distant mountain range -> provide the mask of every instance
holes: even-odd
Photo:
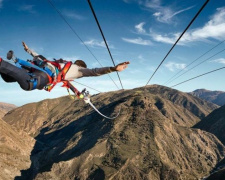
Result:
[[[29,168],[21,167],[21,175],[17,175],[15,180],[28,179],[93,179],[97,180],[110,179],[141,179],[162,180],[199,179],[209,175],[214,168],[225,156],[225,146],[220,142],[216,136],[211,133],[197,129],[192,127],[204,118],[207,119],[207,115],[218,108],[219,106],[196,97],[189,94],[165,87],[156,85],[152,85],[145,88],[138,88],[129,90],[101,93],[92,97],[92,100],[99,110],[108,116],[113,116],[121,109],[121,113],[119,117],[114,120],[108,120],[99,115],[87,105],[80,101],[73,101],[68,97],[63,97],[55,99],[47,100],[22,106],[13,110],[4,116],[4,120],[11,128],[17,132],[29,134],[36,141],[33,147],[32,141],[24,139],[26,143],[31,142],[28,148],[25,144],[23,149],[28,155],[32,147],[31,158],[31,164]],[[8,169],[0,172],[1,177],[5,177],[12,172]],[[3,136],[10,136],[8,133]],[[12,154],[8,150],[7,154]]]
[[[221,106],[225,105],[225,92],[221,91],[212,91],[204,89],[198,89],[192,92],[191,93],[191,94],[207,101],[211,102],[220,106]]]
[[[14,106],[16,105],[6,103],[0,102],[0,118],[1,118],[9,111],[17,107],[18,106]]]

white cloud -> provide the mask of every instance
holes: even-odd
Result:
[[[84,44],[89,46],[92,47],[106,47],[105,43],[103,42],[105,41],[99,41],[95,39],[90,39],[92,40],[85,41]],[[109,45],[108,41],[107,43],[109,47],[109,48],[113,49],[115,47],[113,45]]]
[[[170,18],[174,17],[176,15],[191,9],[195,6],[191,6],[189,7],[184,9],[174,12]]]
[[[176,11],[172,9],[174,8],[167,6],[162,6],[160,0],[148,0],[143,3],[142,4],[146,7],[151,9],[152,10],[156,11],[153,15],[156,19],[158,21],[162,23],[173,23],[172,18],[181,13],[191,9],[193,8],[193,6],[185,8],[185,9],[178,10]]]
[[[137,25],[135,25],[135,29],[136,29],[138,33],[146,33],[145,29],[143,27],[145,23],[146,22],[142,22]]]
[[[149,40],[145,40],[140,37],[139,37],[135,39],[123,38],[121,39],[124,40],[126,42],[135,44],[144,45],[152,45],[152,42]]]
[[[221,8],[218,8],[217,11],[211,18],[203,27],[195,29],[190,32],[185,34],[183,38],[183,41],[192,41],[201,40],[209,38],[214,38],[219,40],[224,39],[225,35],[225,7]]]
[[[153,16],[158,17],[159,17],[161,16],[161,12],[157,12],[153,14]]]
[[[73,12],[67,11],[69,10],[64,10],[63,13],[64,15],[72,19],[77,20],[85,20],[86,18],[85,17],[80,15]]]
[[[19,11],[23,11],[28,12],[33,14],[37,12],[34,10],[35,5],[22,5],[19,9]]]
[[[154,41],[161,42],[169,44],[173,44],[178,38],[180,34],[178,33],[173,34],[171,38],[171,35],[164,35],[158,34],[154,32],[151,30],[150,36],[152,37]]]
[[[179,42],[179,45],[185,45],[190,42],[201,41],[207,41],[211,38],[219,40],[224,39],[225,35],[225,7],[223,7],[217,9],[215,15],[211,16],[209,21],[207,22],[201,27],[194,29],[188,31],[190,32],[186,32]],[[140,34],[151,36],[154,41],[159,42],[170,44],[172,44],[177,40],[181,33],[182,32],[179,32],[167,34],[162,35],[155,32],[154,32],[151,28],[149,33],[140,33],[140,31],[137,32]]]
[[[184,69],[186,66],[186,64],[171,62],[169,62],[164,65],[164,66],[169,69],[169,70],[173,72],[174,71],[178,69],[179,70]]]
[[[179,14],[188,10],[192,9],[193,7],[194,6],[189,7],[179,10],[175,10],[175,8],[171,6],[166,6],[162,5],[161,0],[122,0],[126,3],[131,3],[133,2],[138,4],[146,10],[151,11],[149,12],[154,12],[153,15],[156,19],[158,21],[162,23],[172,23],[175,21],[172,21],[173,17],[174,17]]]
[[[192,6],[175,12],[173,12],[173,10],[168,8],[164,8],[160,11],[162,12],[157,12],[152,15],[155,16],[158,21],[164,23],[172,23],[172,18],[177,15],[194,7]]]
[[[212,62],[220,63],[221,64],[225,64],[225,58],[221,58],[211,61]]]

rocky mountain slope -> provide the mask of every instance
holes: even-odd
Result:
[[[43,179],[96,179],[100,180],[105,179],[140,179],[163,180],[198,179],[208,175],[215,165],[225,157],[225,146],[213,135],[207,132],[197,129],[189,128],[205,117],[218,106],[182,92],[161,86],[153,85],[146,88],[139,88],[131,90],[103,93],[93,96],[92,100],[97,107],[102,112],[108,116],[113,116],[121,109],[121,113],[119,117],[114,120],[109,120],[100,116],[87,105],[80,101],[76,100],[75,102],[66,97],[29,104],[18,108],[7,114],[4,118],[5,121],[18,130],[27,132],[37,140],[33,148],[31,159],[32,163],[29,169],[23,171],[21,176],[16,177],[16,179]]]
[[[1,118],[9,111],[17,107],[15,105],[6,103],[0,102],[0,118]]]
[[[7,180],[14,179],[14,177],[20,175],[20,170],[29,168],[31,164],[30,158],[30,154],[34,144],[34,139],[24,133],[20,133],[20,134],[11,128],[6,122],[1,119],[0,120],[0,168],[1,166],[0,179],[3,180]]]
[[[225,92],[221,91],[212,91],[204,89],[199,89],[197,90],[196,90],[192,92],[191,93],[191,94],[200,98],[218,105],[221,106],[225,105]]]
[[[205,117],[211,112],[219,107],[219,106],[195,97],[189,94],[165,87],[156,85],[154,85],[146,90],[143,88],[138,88],[133,90],[127,91],[120,91],[116,93],[104,93],[97,96],[93,97],[93,101],[97,107],[104,107],[105,104],[109,103],[114,100],[109,96],[118,96],[117,99],[124,99],[126,96],[134,94],[135,95],[143,95],[141,96],[149,95],[153,101],[151,105],[153,105],[167,118],[171,121],[182,126],[186,126],[191,127],[201,120],[200,119]],[[52,124],[56,121],[60,121],[65,116],[64,114],[66,111],[69,115],[71,113],[68,111],[74,111],[81,116],[85,115],[83,111],[79,107],[84,105],[83,101],[78,101],[75,103],[68,97],[64,97],[55,99],[42,101],[37,103],[33,103],[20,107],[16,109],[11,113],[7,115],[4,119],[15,128],[19,131],[23,130],[32,136],[36,136],[43,127],[44,124]],[[85,108],[92,109],[87,107]],[[20,119],[19,121],[16,119]],[[110,100],[106,99],[109,98]]]
[[[225,145],[225,106],[223,106],[218,109],[215,110],[211,113],[205,118],[193,127],[201,129],[205,131],[209,132],[213,134]],[[210,180],[214,178],[214,179],[224,178],[225,176],[225,159],[215,166],[215,170],[219,172],[217,172],[212,174],[208,179]],[[219,167],[219,171],[218,169]]]
[[[218,139],[224,144],[225,144],[225,110],[225,106],[223,106],[215,110],[211,113],[205,118],[200,122],[193,127],[198,128],[211,133],[217,136]]]

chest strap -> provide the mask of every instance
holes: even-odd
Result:
[[[67,62],[61,70],[61,67],[60,67],[59,72],[57,76],[55,81],[45,87],[45,91],[46,90],[50,92],[57,83],[65,81],[65,78],[66,74],[70,68],[72,64],[71,60],[70,62]],[[57,63],[53,62],[52,61],[52,66],[53,65]],[[60,66],[59,64],[58,64],[57,62],[58,66]],[[51,63],[50,61],[47,62],[50,62]]]

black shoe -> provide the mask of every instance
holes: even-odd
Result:
[[[7,59],[10,60],[13,58],[14,53],[11,49],[7,54]]]

